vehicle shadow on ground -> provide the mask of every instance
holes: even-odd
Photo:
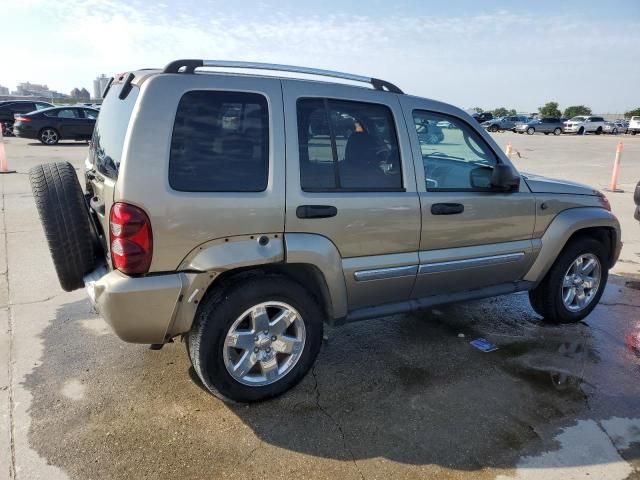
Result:
[[[591,418],[587,396],[600,386],[592,382],[592,371],[608,358],[591,323],[607,320],[608,309],[599,306],[586,324],[558,326],[545,324],[529,309],[527,295],[513,295],[353,324],[327,331],[328,336],[314,369],[295,389],[279,398],[251,406],[224,404],[204,391],[191,369],[184,347],[177,341],[158,352],[120,342],[83,300],[61,306],[42,336],[44,350],[42,361],[24,382],[33,395],[30,441],[40,454],[80,478],[96,478],[96,471],[105,473],[97,478],[135,478],[139,472],[163,477],[202,478],[204,473],[221,477],[232,471],[236,478],[252,478],[267,473],[275,475],[289,473],[295,462],[330,471],[351,468],[354,461],[382,458],[414,467],[430,465],[465,471],[514,467],[524,450],[531,454],[558,447],[552,436],[539,433],[548,427],[555,431],[579,418]],[[473,348],[468,341],[481,336],[500,346],[498,350],[487,354]],[[69,395],[69,385],[82,385],[82,395]],[[616,415],[629,415],[622,405]],[[626,394],[637,396],[637,389]]]
[[[53,147],[88,147],[87,142],[82,141],[78,142],[70,141],[66,142],[62,141],[56,144],[52,145],[47,145],[40,142],[32,142],[27,144],[30,146],[34,146],[50,148]]]

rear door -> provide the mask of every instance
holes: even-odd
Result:
[[[283,80],[284,108],[286,120],[287,164],[286,233],[310,233],[328,238],[336,247],[342,259],[350,310],[375,305],[408,300],[417,270],[421,218],[412,158],[402,112],[396,94],[340,85]]]
[[[80,125],[79,127],[81,136],[86,139],[90,139],[92,134],[98,114],[97,110],[89,109],[79,109],[82,116]]]
[[[62,108],[56,111],[56,120],[52,126],[57,129],[62,138],[76,138],[81,136],[82,128],[82,122],[80,109],[72,107],[67,108]]]
[[[498,163],[508,163],[506,156],[497,153],[495,144],[466,119],[459,110],[439,103],[406,96],[400,98],[408,124],[416,165],[416,175],[422,215],[422,231],[419,254],[420,267],[412,297],[417,298],[480,289],[517,281],[526,273],[536,254],[532,240],[535,217],[535,199],[523,180],[518,191],[502,192],[491,189],[489,179],[494,166]],[[419,125],[435,123],[448,120],[453,128],[443,129],[444,139],[436,145],[420,143],[416,130]]]

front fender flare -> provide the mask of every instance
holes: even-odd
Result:
[[[542,237],[542,247],[535,261],[523,279],[529,281],[538,283],[543,279],[572,235],[580,230],[597,227],[612,228],[616,235],[613,240],[611,256],[613,266],[618,257],[621,245],[621,233],[619,221],[611,212],[602,208],[592,207],[579,207],[563,211],[556,216],[546,230]]]

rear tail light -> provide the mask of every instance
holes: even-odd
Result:
[[[32,121],[31,118],[22,116],[17,116],[13,119],[17,122],[27,123]]]
[[[147,273],[150,267],[153,253],[153,244],[151,224],[147,215],[142,209],[126,203],[118,202],[112,206],[110,213],[110,248],[113,267],[127,274],[142,274]]]

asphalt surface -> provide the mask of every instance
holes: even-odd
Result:
[[[415,478],[476,479],[640,479],[640,351],[633,350],[640,333],[640,227],[633,219],[632,189],[640,175],[640,137],[626,137],[620,185],[626,192],[608,195],[623,224],[624,249],[602,301],[583,324],[562,326],[545,325],[529,307],[526,293],[368,321],[329,330],[314,370],[294,390],[275,400],[251,406],[228,406],[204,391],[193,373],[182,342],[173,343],[158,351],[121,342],[91,309],[83,291],[63,293],[58,285],[32,199],[26,171],[39,162],[67,160],[80,167],[87,145],[70,142],[52,148],[14,138],[4,140],[10,164],[19,173],[1,176],[0,269],[0,479],[116,479],[161,478],[202,479],[226,478],[411,479]],[[521,170],[582,181],[601,188],[608,184],[617,138],[600,136],[572,137],[523,136],[507,133],[495,135],[501,146],[510,141],[516,151],[514,161]],[[497,345],[499,350],[485,354],[469,345],[470,340],[482,337]]]

